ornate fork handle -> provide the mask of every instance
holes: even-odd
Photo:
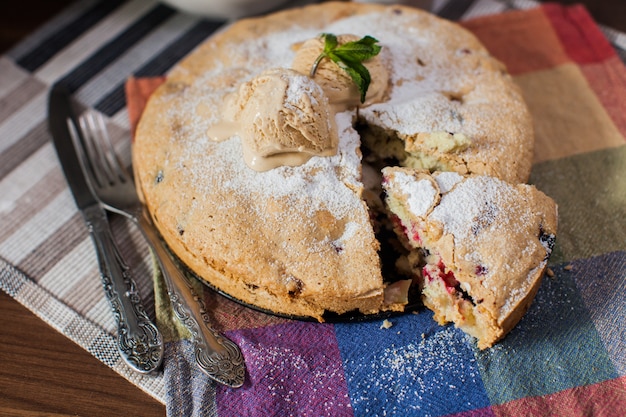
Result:
[[[184,272],[176,265],[164,246],[148,213],[141,206],[131,217],[136,223],[146,238],[158,259],[167,287],[168,294],[175,313],[180,321],[191,332],[197,365],[211,378],[218,382],[234,388],[242,386],[245,378],[245,366],[243,357],[237,345],[212,328],[204,302],[195,292],[191,282]],[[203,320],[200,324],[197,319]]]
[[[105,211],[98,205],[85,210],[84,215],[95,248],[101,273],[101,278],[105,293],[113,311],[118,327],[118,346],[121,356],[130,366],[143,373],[148,373],[155,370],[160,366],[163,355],[163,343],[161,335],[157,328],[152,322],[144,309],[134,280],[130,269],[119,252],[111,232]]]

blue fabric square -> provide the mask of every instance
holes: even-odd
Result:
[[[618,376],[601,339],[585,306],[571,274],[562,273],[564,265],[552,267],[557,273],[554,278],[545,277],[535,299],[528,312],[514,329],[499,343],[492,348],[482,351],[475,351],[484,384],[492,404],[500,404],[525,397],[542,396],[575,387],[598,383]]]
[[[555,269],[557,276],[566,275],[571,275],[579,288],[584,302],[599,334],[620,376],[626,376],[626,252],[621,251],[602,255],[586,260],[573,261],[570,266],[572,270]]]
[[[419,416],[423,415],[438,416],[486,407],[489,403],[468,338],[460,331],[451,326],[438,326],[429,311],[424,311],[417,315],[409,314],[388,320],[394,325],[390,328],[381,328],[382,320],[362,323],[336,324],[335,329],[343,363],[351,401],[356,416],[374,415],[376,411],[384,410],[386,416]]]

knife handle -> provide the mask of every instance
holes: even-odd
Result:
[[[156,230],[155,226],[146,211],[143,207],[133,218],[145,237],[156,256],[162,271],[173,310],[180,321],[191,333],[197,365],[211,378],[220,383],[235,388],[242,386],[245,378],[245,366],[243,357],[238,346],[213,328],[202,297],[198,296],[195,291],[191,280],[175,262],[165,247]]]
[[[118,327],[118,348],[124,361],[138,371],[144,373],[148,373],[157,369],[162,361],[164,347],[161,335],[158,329],[150,319],[144,308],[129,266],[122,257],[111,231],[106,212],[98,205],[85,209],[84,216],[96,251],[101,274],[101,278],[105,293],[113,311]]]

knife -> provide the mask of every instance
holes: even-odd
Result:
[[[76,204],[83,217],[96,251],[103,287],[116,320],[118,333],[117,346],[121,356],[126,363],[140,373],[148,373],[160,368],[163,356],[163,344],[162,337],[157,327],[151,321],[143,306],[130,268],[123,258],[111,231],[106,212],[92,192],[87,179],[83,174],[78,155],[73,143],[70,128],[71,124],[75,133],[82,136],[71,101],[69,90],[61,84],[56,84],[51,89],[48,102],[48,127],[53,139],[54,146],[68,184]]]

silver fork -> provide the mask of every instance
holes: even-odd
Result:
[[[239,387],[243,385],[245,374],[245,366],[242,354],[238,346],[211,327],[203,299],[196,294],[190,277],[177,265],[166,248],[146,208],[140,201],[131,175],[120,161],[111,141],[103,117],[98,113],[88,111],[79,118],[79,124],[84,135],[84,141],[82,154],[83,165],[91,168],[97,184],[93,191],[103,206],[113,212],[123,215],[136,224],[146,239],[158,260],[175,314],[183,325],[190,331],[194,347],[196,363],[209,377],[218,382],[231,387]]]
[[[94,204],[88,209],[94,214],[89,215],[88,227],[96,249],[101,275],[101,279],[106,295],[115,317],[117,325],[117,348],[123,360],[132,368],[142,373],[149,373],[158,369],[162,363],[163,353],[163,339],[157,327],[151,320],[144,308],[142,300],[138,292],[133,272],[120,251],[114,238],[104,208]],[[80,135],[72,116],[66,122],[74,147],[78,151],[76,144],[80,141]],[[81,166],[88,187],[92,188],[90,183],[94,181]],[[91,221],[91,216],[95,216],[96,221]]]

